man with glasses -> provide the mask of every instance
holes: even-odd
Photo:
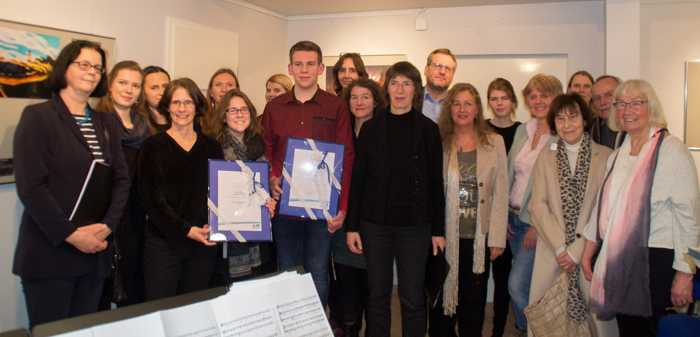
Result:
[[[422,113],[433,121],[437,123],[438,118],[441,108],[441,104],[446,95],[451,83],[452,83],[457,64],[456,58],[449,49],[441,48],[433,51],[429,54],[424,72],[426,80],[426,84],[422,108]]]
[[[610,129],[608,125],[608,119],[614,109],[613,105],[614,97],[614,91],[620,83],[620,79],[611,75],[602,75],[596,79],[592,89],[592,96],[591,105],[595,113],[592,126],[590,130],[592,139],[597,143],[613,149],[616,147],[616,140],[618,133]]]

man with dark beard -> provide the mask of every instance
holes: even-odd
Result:
[[[457,65],[456,58],[449,49],[443,48],[434,50],[429,54],[424,72],[426,83],[422,109],[423,114],[435,122],[437,121],[443,99],[446,97],[449,87],[452,82]]]

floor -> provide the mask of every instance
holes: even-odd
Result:
[[[395,289],[392,298],[392,316],[391,337],[401,337],[401,329],[400,306],[398,296]],[[485,319],[481,337],[491,337],[493,312],[492,309],[492,304],[487,303],[485,311]],[[514,318],[511,312],[508,318],[506,325],[505,333],[504,337],[516,337],[516,331],[514,327]]]

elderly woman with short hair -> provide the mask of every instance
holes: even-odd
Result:
[[[693,302],[692,289],[693,266],[683,257],[689,248],[700,244],[700,209],[697,172],[693,159],[682,141],[669,134],[661,105],[653,88],[644,80],[628,80],[615,90],[615,115],[608,121],[612,130],[626,132],[628,136],[621,145],[610,157],[594,217],[585,230],[587,241],[582,264],[587,279],[591,279],[591,309],[600,319],[617,318],[620,336],[655,336],[657,324],[669,306],[681,307]],[[600,253],[591,271],[591,259],[600,244]]]

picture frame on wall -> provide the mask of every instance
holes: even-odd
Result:
[[[113,65],[115,57],[115,38],[17,22],[5,20],[0,20],[0,184],[14,183],[14,167],[12,159],[12,155],[14,132],[22,112],[26,106],[51,98],[51,93],[47,85],[47,80],[53,68],[55,60],[63,47],[72,41],[78,39],[90,40],[99,43],[106,52],[107,60],[107,69]]]

